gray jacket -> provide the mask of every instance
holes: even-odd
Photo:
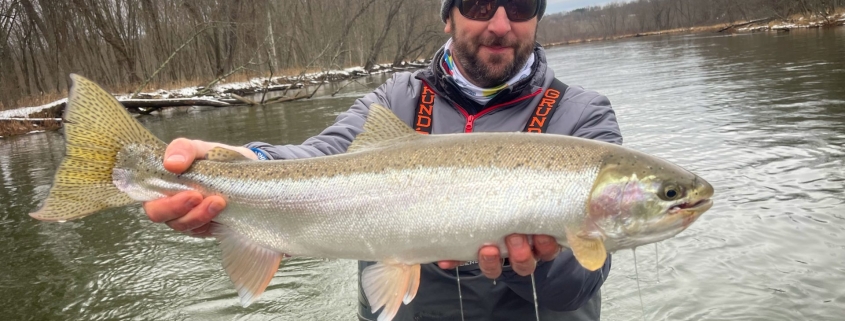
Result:
[[[432,134],[468,132],[489,132],[522,131],[540,101],[543,90],[549,86],[554,78],[554,73],[547,65],[543,49],[537,44],[532,75],[514,84],[499,94],[485,106],[481,106],[463,96],[441,66],[443,49],[436,54],[430,67],[413,73],[398,73],[374,91],[356,100],[349,110],[339,115],[335,123],[316,136],[309,138],[300,145],[273,145],[256,141],[246,146],[262,149],[271,159],[291,159],[343,153],[361,131],[371,104],[376,103],[386,106],[411,127],[424,81],[437,93],[433,109]],[[535,273],[540,320],[600,320],[600,288],[609,273],[611,259],[607,260],[604,267],[594,272],[589,272],[578,264],[570,251],[565,250],[553,262],[540,262]],[[495,283],[483,276],[476,263],[459,268],[465,320],[528,320],[534,317],[534,302],[530,277],[519,276],[506,265],[500,278]],[[570,85],[551,118],[547,133],[583,137],[621,144],[622,138],[614,113],[607,98],[594,92]],[[460,320],[460,305],[455,270],[445,271],[432,264],[425,264],[423,268],[418,294],[408,306],[403,306],[394,320]],[[375,321],[376,315],[371,312],[363,292],[359,291],[359,319]],[[372,262],[359,262],[359,272]]]

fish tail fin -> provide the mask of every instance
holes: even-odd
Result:
[[[62,221],[84,217],[107,208],[123,206],[135,202],[113,184],[112,173],[118,153],[123,146],[130,144],[165,145],[133,118],[113,96],[88,79],[71,73],[72,85],[64,115],[65,155],[55,175],[53,184],[46,199],[39,210],[30,214],[33,218],[46,221]]]

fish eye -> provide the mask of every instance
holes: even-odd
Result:
[[[684,193],[683,189],[679,186],[675,184],[667,184],[663,186],[662,193],[660,193],[660,197],[664,200],[670,201],[679,199],[679,198],[683,197]]]
[[[670,189],[666,191],[666,196],[669,198],[674,198],[677,194],[676,190]]]

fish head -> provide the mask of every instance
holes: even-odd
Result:
[[[631,248],[663,240],[674,236],[687,228],[712,206],[713,187],[704,179],[672,163],[650,155],[620,148],[619,152],[609,153],[605,158],[593,187],[588,205],[587,225],[593,233],[600,233],[599,237],[603,238],[608,251]]]

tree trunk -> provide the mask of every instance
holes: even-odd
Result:
[[[365,70],[371,70],[376,63],[379,55],[383,48],[382,47],[387,36],[390,30],[391,25],[405,0],[394,0],[390,2],[392,5],[386,19],[385,25],[382,32],[379,36],[376,41],[370,49],[370,51],[364,67]]]

